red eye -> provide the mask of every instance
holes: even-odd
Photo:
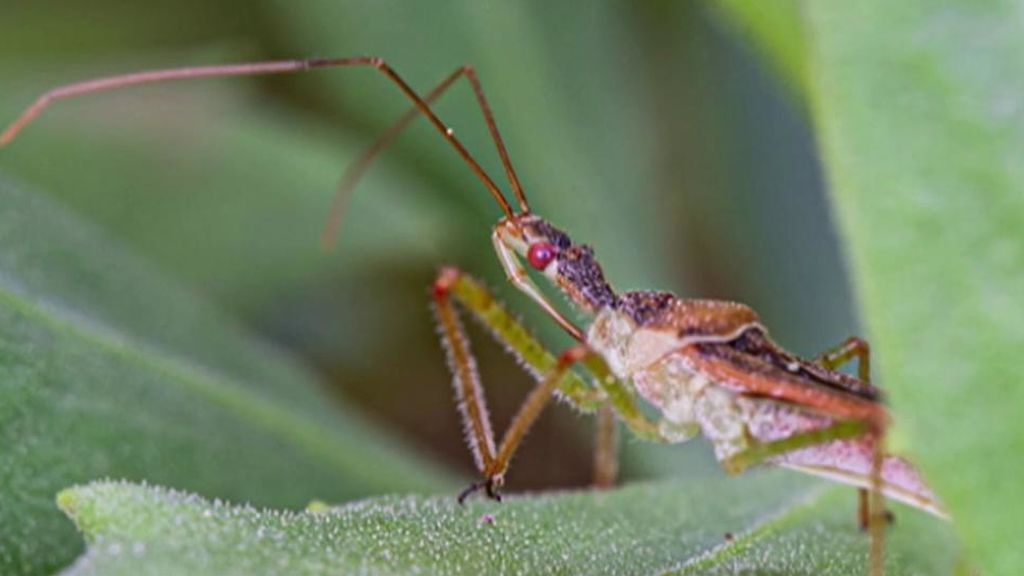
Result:
[[[527,258],[531,266],[538,270],[544,270],[555,257],[557,252],[555,247],[552,244],[541,242],[530,246],[528,251]]]

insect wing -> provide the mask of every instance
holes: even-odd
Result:
[[[807,363],[788,356],[781,358],[785,360],[780,367],[779,358],[770,352],[755,355],[737,347],[734,342],[693,344],[683,351],[695,369],[717,383],[745,396],[762,397],[799,406],[837,420],[850,420],[884,423],[886,411],[878,400],[862,393],[858,393],[829,381],[823,381],[805,370]]]
[[[796,433],[825,428],[842,419],[881,423],[886,417],[884,407],[876,400],[842,386],[820,381],[807,371],[805,361],[790,369],[780,366],[775,358],[747,353],[730,343],[690,345],[684,353],[695,369],[711,380],[741,396],[750,436],[761,442],[778,441]],[[867,435],[858,438],[833,440],[779,455],[769,459],[772,463],[861,488],[870,488],[875,438]],[[947,515],[916,469],[904,459],[889,455],[884,458],[881,471],[882,491],[886,496],[942,517]]]

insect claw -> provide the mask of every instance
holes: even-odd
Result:
[[[492,485],[488,484],[486,492],[487,496],[497,502],[501,502],[502,498],[501,494]]]
[[[498,502],[502,502],[502,497],[499,491],[504,482],[502,476],[497,475],[481,481],[475,482],[465,489],[458,495],[457,500],[460,505],[464,505],[466,500],[475,493],[483,489],[487,497]]]
[[[487,496],[492,499],[498,502],[502,502],[502,497],[499,491],[500,488],[503,484],[503,477],[499,475],[491,477],[484,483]]]
[[[885,525],[886,527],[890,527],[894,525],[896,521],[896,515],[891,510],[887,509],[881,513],[881,520]],[[870,527],[870,520],[862,519],[858,523],[859,527],[862,532],[867,532]]]
[[[457,497],[457,501],[459,505],[464,505],[467,498],[481,489],[485,487],[485,482],[475,482],[461,492]],[[487,489],[490,491],[490,488]]]

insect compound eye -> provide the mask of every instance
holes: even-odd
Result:
[[[557,252],[556,247],[549,243],[544,242],[540,242],[531,245],[528,250],[527,259],[530,265],[537,270],[542,270],[546,268],[555,257]]]

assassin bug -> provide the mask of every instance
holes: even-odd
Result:
[[[383,59],[367,57],[300,60],[150,71],[98,79],[60,87],[44,94],[0,135],[0,146],[9,144],[24,127],[56,100],[134,85],[193,78],[284,73],[331,67],[373,67],[399,88],[414,105],[345,173],[324,236],[325,245],[333,244],[344,200],[375,157],[413,120],[422,114],[448,142],[492,195],[504,214],[492,232],[493,247],[510,282],[537,304],[578,343],[557,357],[544,349],[477,281],[455,268],[443,268],[434,285],[433,296],[467,438],[482,478],[459,496],[460,501],[478,490],[498,500],[511,457],[546,404],[557,392],[583,410],[599,414],[599,439],[595,470],[598,485],[609,485],[615,478],[615,417],[641,438],[664,442],[683,442],[701,433],[711,441],[718,459],[728,472],[737,474],[756,464],[776,464],[857,486],[861,496],[859,522],[871,532],[870,565],[872,574],[882,574],[886,516],[883,495],[945,518],[941,505],[910,463],[883,451],[889,420],[878,389],[870,383],[870,352],[866,341],[854,337],[812,361],[795,356],[773,342],[753,309],[734,302],[682,299],[666,292],[644,291],[616,293],[607,282],[591,248],[573,241],[566,233],[532,213],[474,69],[462,65],[424,96],[420,96]],[[518,357],[537,381],[500,442],[496,445],[467,337],[459,320],[455,302],[475,316]],[[518,210],[429,105],[461,77],[469,82],[496,147],[518,206]],[[591,322],[585,330],[567,319],[532,280],[528,269],[550,281]],[[660,418],[651,420],[639,407],[638,396],[658,410]],[[843,364],[858,360],[858,378],[837,371]],[[580,372],[590,375],[593,385],[584,380]]]

